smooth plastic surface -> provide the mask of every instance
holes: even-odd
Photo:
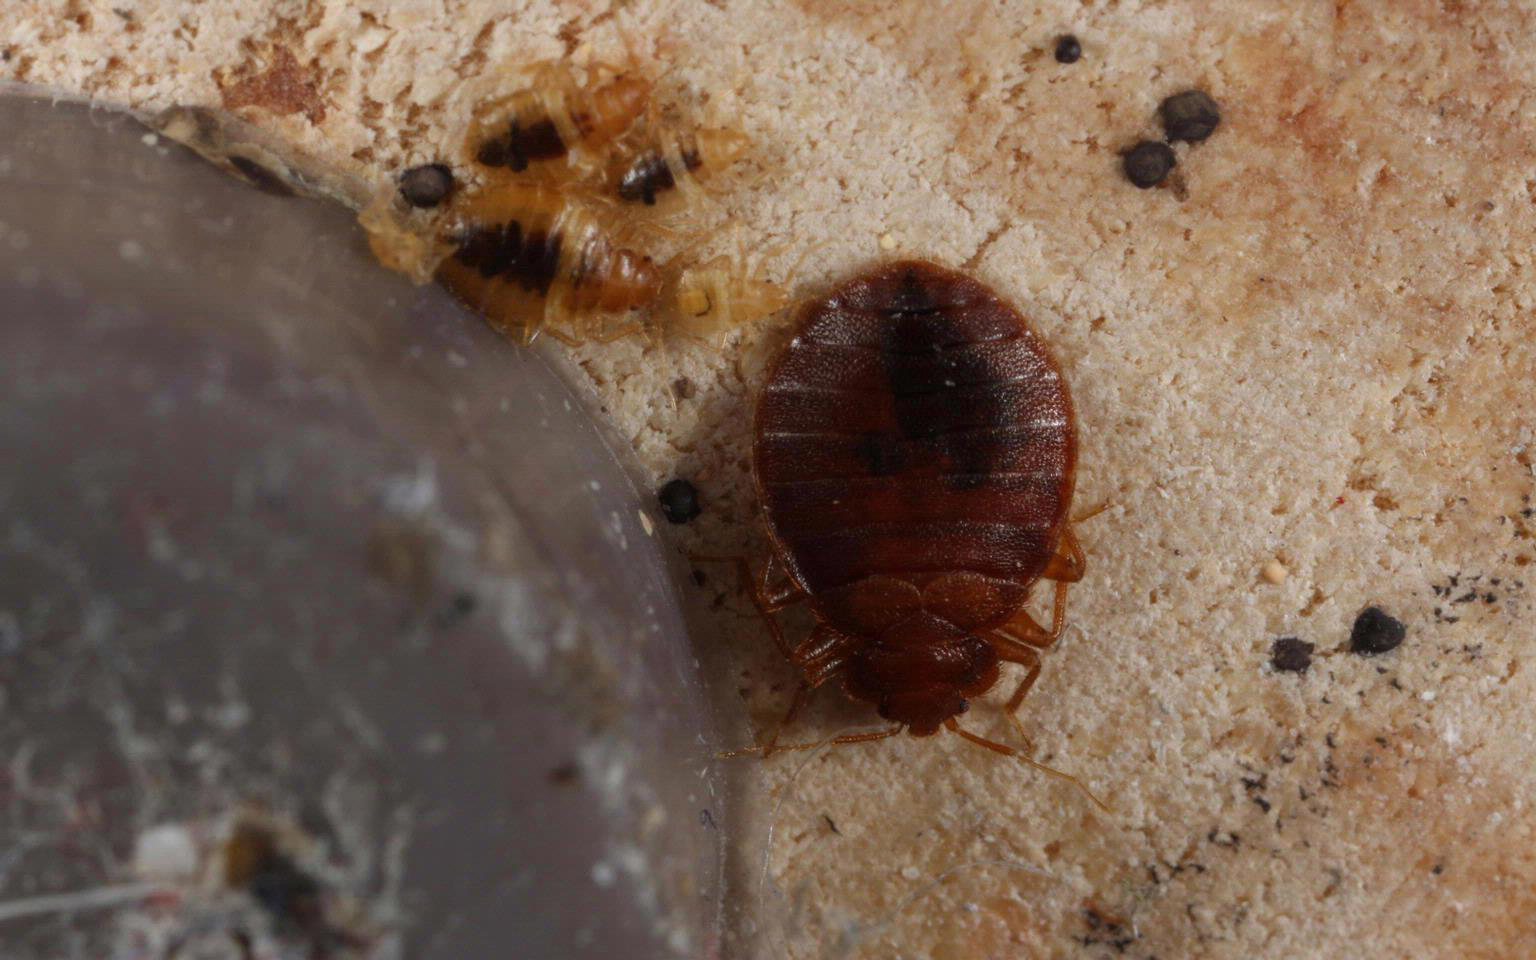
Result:
[[[0,462],[0,919],[6,958],[139,956],[136,944],[282,933],[247,890],[223,888],[217,861],[230,824],[253,809],[293,827],[331,908],[367,935],[337,954],[459,960],[483,957],[702,957],[717,951],[721,813],[712,758],[716,747],[647,492],[638,491],[576,397],[537,354],[510,346],[434,288],[415,288],[373,264],[347,210],[253,191],[121,115],[3,95],[0,102]],[[59,910],[33,898],[144,882],[144,836],[193,838],[198,871],[170,882],[171,899]],[[219,930],[245,904],[254,934]]]

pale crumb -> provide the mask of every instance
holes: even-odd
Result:
[[[197,871],[199,858],[195,840],[187,828],[178,824],[164,824],[144,830],[136,839],[133,856],[133,872],[144,879],[169,880],[184,879],[192,876]]]
[[[880,236],[879,241],[879,245],[882,250],[889,251],[894,250],[897,246],[897,242],[891,234],[887,233]]]
[[[1286,580],[1289,572],[1285,565],[1274,558],[1265,563],[1261,570],[1261,578],[1269,583],[1278,585]]]

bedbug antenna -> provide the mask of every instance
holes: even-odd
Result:
[[[890,730],[872,733],[835,735],[817,742],[775,748],[775,752],[782,750],[809,750],[813,752],[798,764],[788,779],[778,790],[772,809],[769,814],[759,877],[758,916],[766,916],[761,908],[769,888],[769,869],[773,838],[779,814],[788,796],[788,789],[794,785],[805,770],[820,754],[821,750],[841,743],[862,742],[886,738],[900,732],[901,726]],[[728,755],[737,755],[759,751],[760,746],[740,751],[733,751]],[[780,940],[783,941],[783,931],[780,927]],[[716,754],[724,757],[728,754]]]
[[[1045,774],[1070,783],[1088,799],[1106,814],[1112,813],[1111,809],[1094,795],[1080,780],[1059,770],[1033,760],[1014,748],[995,742],[960,728],[954,718],[950,717],[943,722],[947,729],[969,742],[1001,754],[1018,759],[1027,765]]]

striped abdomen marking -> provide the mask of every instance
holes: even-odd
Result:
[[[660,292],[660,276],[647,257],[615,243],[594,210],[553,189],[531,184],[505,184],[456,199],[455,214],[447,238],[454,251],[438,267],[438,276],[451,290],[499,327],[535,331],[548,321],[575,321],[579,315],[630,310],[652,305]]]
[[[1040,575],[1063,529],[1076,459],[1071,401],[1054,362],[1020,315],[978,282],[928,263],[889,264],[857,279],[803,310],[797,335],[778,360],[763,390],[756,415],[755,468],[767,518],[785,561],[813,598],[868,578],[886,576],[922,584],[964,570],[1024,589]]]

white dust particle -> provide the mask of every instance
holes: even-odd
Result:
[[[198,870],[198,851],[192,835],[185,827],[177,824],[164,824],[146,829],[136,839],[132,861],[135,874],[144,879],[175,880],[192,877]]]

